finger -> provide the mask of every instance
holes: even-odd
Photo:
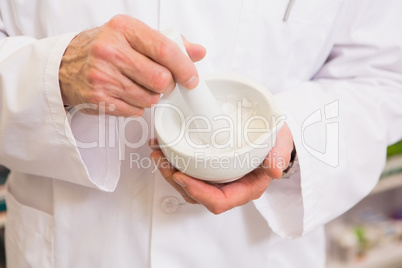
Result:
[[[121,87],[116,89],[112,92],[109,92],[110,94],[119,99],[123,100],[130,105],[142,108],[149,108],[153,105],[157,104],[161,97],[161,94],[153,92],[144,88],[137,84],[135,84],[130,81],[125,81]]]
[[[178,171],[174,168],[174,166],[169,163],[166,158],[160,150],[156,150],[151,153],[151,158],[157,166],[159,169],[163,177],[165,177],[169,183],[174,173]]]
[[[187,195],[192,199],[196,201],[206,207],[210,211],[215,214],[219,214],[229,209],[227,205],[225,197],[223,193],[216,187],[203,181],[195,179],[186,175],[182,173],[177,173],[173,175],[174,181],[179,185],[180,185]]]
[[[184,37],[182,35],[184,45],[189,56],[193,62],[197,62],[201,60],[205,57],[206,53],[206,49],[201,45],[197,44],[194,44],[190,42]]]
[[[215,214],[219,214],[238,206],[240,206],[252,200],[259,198],[268,186],[271,180],[262,169],[258,169],[242,178],[236,181],[224,185],[220,187],[216,187],[203,181],[197,180],[181,173],[177,173],[173,174],[174,180],[183,187],[183,188],[190,197],[206,207],[210,211]]]
[[[191,59],[181,51],[180,47],[160,32],[149,27],[143,23],[127,16],[116,16],[114,19],[119,21],[115,23],[126,27],[124,32],[127,40],[132,47],[137,51],[148,57],[167,68],[173,75],[176,82],[190,89],[195,87],[198,83],[198,73]]]
[[[290,161],[291,155],[293,148],[293,137],[286,123],[278,133],[275,145],[265,159],[262,165],[265,171],[268,176],[276,179],[281,178],[283,174],[283,170],[285,170],[288,166]]]
[[[109,97],[111,96],[105,96],[98,102],[76,105],[75,108],[81,112],[91,115],[108,114],[108,115],[128,117],[136,117],[141,116],[144,112],[144,108],[133,106],[122,100]]]
[[[267,175],[275,179],[281,178],[283,173],[283,169],[284,171],[288,165],[289,161],[287,156],[284,154],[282,149],[277,147],[274,147],[267,156],[264,161],[262,166],[263,166]]]
[[[130,60],[122,69],[123,74],[129,70],[133,72],[126,74],[133,80],[142,85],[146,88],[152,91],[159,93],[167,93],[171,92],[174,88],[176,83],[173,79],[172,73],[168,69],[161,65],[153,61],[149,58],[133,50],[132,51],[132,57],[126,58]],[[198,61],[205,57],[206,50],[203,46],[196,44],[191,43],[183,37],[183,42],[190,58],[194,62]]]
[[[139,85],[153,93],[162,93],[166,94],[172,91],[175,87],[176,83],[173,78],[172,73],[165,67],[129,47],[125,47],[120,45],[116,49],[115,55],[109,56],[111,61],[116,65],[120,72],[126,76],[131,81]]]
[[[94,71],[91,76],[91,80],[93,84],[94,88],[93,94],[106,94],[112,98],[120,99],[125,102],[129,105],[138,107],[139,108],[149,108],[158,102],[161,96],[161,94],[150,91],[135,83],[123,75],[119,73],[114,73],[108,74],[99,72],[97,75]],[[98,97],[106,97],[104,96],[95,96]]]
[[[231,197],[233,203],[237,204],[237,206],[242,205],[252,200],[258,199],[265,191],[272,179],[268,177],[263,169],[259,168],[252,172],[232,183],[227,184],[220,188],[224,192],[226,196]]]
[[[151,153],[151,158],[158,168],[165,180],[176,189],[188,203],[194,204],[199,203],[193,199],[189,196],[187,194],[181,186],[176,183],[173,179],[173,175],[180,172],[175,169],[168,161],[161,151],[160,150],[156,150]]]
[[[102,28],[99,35],[92,45],[91,55],[91,59],[96,61],[91,66],[96,65],[101,73],[105,73],[104,70],[112,70],[111,74],[116,80],[122,74],[127,77],[129,81],[133,82],[155,93],[167,93],[173,90],[176,84],[171,73],[167,68],[151,59],[147,56],[135,50],[127,41],[123,35],[117,35],[116,32],[122,32],[116,29],[119,25],[113,18],[107,25],[106,29]]]
[[[148,108],[159,101],[161,95],[159,93],[155,93],[148,90],[135,83],[120,72],[115,68],[110,66],[114,65],[103,61],[97,61],[97,65],[89,69],[87,73],[88,80],[92,88],[89,92],[85,92],[85,99],[92,103],[97,104],[101,102],[109,102],[109,104],[120,103],[119,99],[129,105],[134,106],[133,108],[118,106],[115,112],[121,110],[125,110],[124,114],[119,114],[113,113],[113,115],[122,115],[126,116],[137,115],[142,108]],[[133,114],[129,114],[131,109]],[[112,99],[118,99],[115,101]]]

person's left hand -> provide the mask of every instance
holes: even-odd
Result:
[[[282,175],[282,171],[286,169],[289,163],[291,151],[293,150],[293,137],[286,123],[279,132],[277,137],[276,144],[266,158],[261,166],[243,177],[232,182],[221,184],[215,184],[196,179],[182,173],[173,167],[168,161],[159,148],[155,139],[150,141],[150,145],[153,150],[151,157],[168,183],[172,185],[183,197],[188,203],[204,205],[209,211],[215,214],[220,214],[235,207],[243,205],[251,201],[259,198],[265,191],[273,178],[280,178]]]

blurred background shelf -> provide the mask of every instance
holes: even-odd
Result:
[[[4,237],[4,231],[5,231],[4,227],[6,222],[6,218],[7,214],[6,213],[5,192],[5,184],[9,173],[8,169],[0,165],[0,268],[5,268],[6,266],[5,248]]]
[[[0,167],[0,228],[4,227],[6,219],[6,211],[5,194],[6,190],[5,188],[5,184],[9,171],[5,168],[1,166]]]
[[[387,162],[381,177],[377,185],[370,194],[349,211],[326,225],[328,244],[328,253],[327,268],[402,268],[402,141],[388,148],[388,155]]]
[[[402,268],[402,244],[389,244],[389,245],[373,250],[368,256],[363,259],[354,261],[347,263],[334,260],[329,260],[327,268]]]
[[[4,227],[6,220],[6,211],[5,194],[5,186],[4,184],[0,184],[0,228]]]
[[[370,194],[371,195],[382,193],[387,191],[395,189],[402,188],[402,173],[397,173],[399,174],[394,174],[380,180],[376,187],[373,190]]]

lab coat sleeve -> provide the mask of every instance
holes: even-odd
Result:
[[[386,160],[386,146],[402,139],[402,37],[399,27],[402,23],[402,17],[398,14],[402,7],[402,1],[372,1],[354,5],[350,5],[335,39],[335,43],[327,61],[314,78],[277,95],[277,99],[286,114],[288,124],[293,134],[300,166],[299,172],[288,179],[273,181],[264,195],[254,203],[275,233],[286,238],[296,238],[326,223],[345,212],[370,193],[378,181]]]
[[[87,157],[86,148],[79,149],[74,138],[83,141],[92,142],[98,131],[96,117],[88,118],[82,115],[74,117],[71,125],[79,127],[85,124],[86,128],[86,133],[75,133],[66,117],[61,97],[58,78],[58,74],[61,58],[67,46],[75,34],[67,34],[59,36],[37,40],[29,37],[20,36],[14,37],[4,37],[0,42],[0,163],[6,166],[13,171],[57,179],[106,191],[114,191],[119,177],[118,148],[92,148],[93,158]],[[0,30],[1,35],[6,35],[5,30]]]

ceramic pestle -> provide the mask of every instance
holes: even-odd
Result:
[[[211,144],[211,137],[213,137],[213,142],[219,145],[226,143],[230,134],[223,131],[216,131],[221,130],[226,127],[224,120],[219,120],[219,116],[223,115],[223,114],[214,96],[211,92],[204,80],[200,77],[198,86],[193,89],[189,89],[179,84],[178,87],[183,98],[191,115],[189,116],[201,116],[204,122],[206,121],[210,123],[211,131],[205,131],[206,127],[205,123],[201,124],[201,119],[195,120],[193,121],[198,129],[203,129],[199,134],[204,141]],[[187,52],[184,46],[181,34],[174,28],[164,29],[162,33],[177,44],[181,48],[182,52],[188,56]],[[219,135],[210,135],[214,133]]]

